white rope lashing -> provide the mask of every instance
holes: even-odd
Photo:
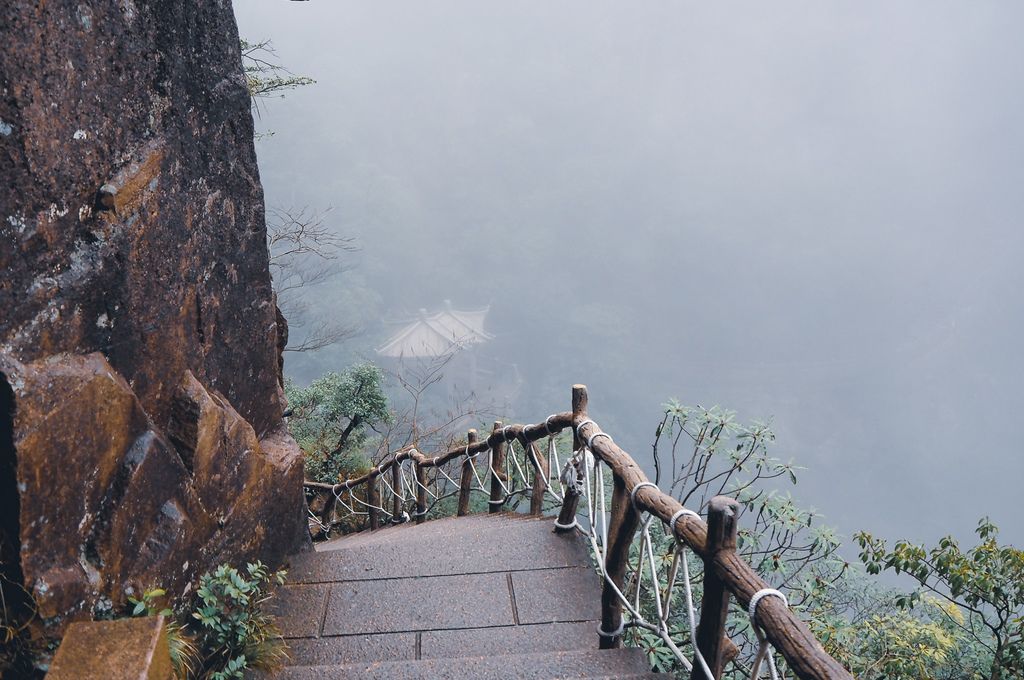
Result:
[[[511,493],[508,487],[502,480],[500,475],[498,475],[494,467],[494,460],[493,449],[488,449],[488,467],[493,479],[497,480],[501,488],[506,496]],[[497,501],[487,501],[492,504],[497,503]],[[500,499],[502,504],[505,502],[504,499]]]
[[[479,490],[485,493],[488,491],[485,487],[481,478],[478,473],[475,463],[475,460],[479,453],[469,457],[471,469]],[[490,454],[490,448],[487,451],[489,458]]]
[[[456,487],[460,486],[454,479],[445,472],[442,465],[439,465],[434,467],[434,468],[440,475],[444,477],[446,481]],[[448,487],[445,485],[445,489]]]
[[[577,496],[583,493],[584,478],[580,473],[578,468],[581,455],[583,451],[582,449],[567,460],[559,478],[561,484],[566,488],[572,488]]]
[[[695,656],[705,674],[709,680],[715,679],[699,648],[697,641],[697,626],[695,609],[693,601],[692,586],[686,555],[686,544],[678,539],[675,535],[675,523],[683,515],[690,515],[699,518],[697,513],[686,508],[682,508],[670,518],[669,526],[675,541],[675,547],[673,563],[673,568],[670,579],[670,583],[674,583],[675,575],[675,564],[678,560],[682,560],[684,590],[686,603],[691,645]]]
[[[311,509],[310,510],[307,505],[307,512],[309,515],[309,519],[316,523],[320,527],[321,531],[325,532],[329,531],[329,527],[322,522]]]
[[[564,497],[565,491],[565,486],[559,473],[562,467],[558,454],[557,446],[555,438],[556,432],[552,431],[550,424],[550,420],[556,416],[552,414],[545,419],[543,424],[545,431],[548,436],[548,451],[547,455],[548,461],[549,482],[552,471],[555,473],[559,489],[557,493],[554,491],[553,486],[549,484],[547,488],[548,492],[553,496],[557,502],[561,502]]]
[[[415,473],[415,468],[421,465],[413,459],[409,460],[413,460],[412,465],[414,468],[414,473],[411,475],[416,485],[424,490],[429,495],[435,499],[438,499],[438,495],[431,491],[428,486],[425,485],[419,481],[419,475]],[[412,449],[412,453],[419,453],[416,449]],[[418,516],[423,513],[414,513],[414,515]],[[415,496],[419,494],[414,494]]]
[[[389,515],[391,514],[390,512],[380,505],[375,505],[361,499],[354,493],[350,494],[353,500],[366,507],[369,509],[375,509]],[[363,513],[356,513],[359,514],[369,514],[368,510],[367,512]]]
[[[636,485],[630,492],[630,499],[631,505],[635,511],[642,512],[636,505],[636,494],[641,488],[648,487],[657,489],[658,487],[654,483],[647,481],[649,482],[642,482]]]
[[[405,472],[405,461],[402,461],[398,466],[400,481],[405,492],[408,492],[410,499],[415,499],[416,495],[417,495],[414,487],[408,480],[408,478]],[[406,499],[403,493],[403,501]],[[414,474],[410,476],[416,477]],[[412,464],[410,460],[410,465]]]
[[[388,479],[386,475],[380,474],[379,478],[387,488],[392,497],[397,496],[401,499],[399,500],[405,500],[393,487]]]
[[[513,443],[514,440],[508,440],[508,448],[506,460],[511,459],[524,485],[524,490],[528,490],[532,488],[529,478],[519,462]],[[525,446],[524,448],[524,455],[525,453]]]
[[[591,435],[588,439],[586,445],[587,449],[592,450],[592,444],[593,440],[599,437],[603,437],[607,438],[611,442],[615,441],[606,433],[602,432],[598,432]]]
[[[343,500],[338,490],[338,484],[331,488],[331,492],[337,503],[339,503],[352,514],[369,514],[367,513],[362,513],[355,511],[355,509]],[[352,496],[349,486],[349,482],[347,480],[341,484],[342,488],[350,492],[350,496]],[[329,525],[332,518],[328,517]]]
[[[785,595],[776,589],[766,588],[757,592],[751,599],[748,606],[748,613],[751,625],[759,642],[758,651],[752,665],[751,680],[757,680],[760,675],[760,667],[763,661],[767,660],[770,674],[772,680],[778,680],[779,677],[771,651],[770,644],[757,621],[757,606],[764,597],[779,597],[788,608],[788,601]]]
[[[529,458],[534,475],[534,482],[529,488],[531,489],[538,484],[537,480],[542,479],[544,493],[549,493],[551,488],[550,485],[550,474],[544,475],[544,468],[541,464],[541,460],[537,449],[532,442],[527,441],[524,446],[526,454]]]
[[[557,474],[560,470],[561,466],[558,454],[556,442],[554,436],[548,436],[548,470],[556,472],[556,480],[559,487],[559,492],[555,493],[551,485],[547,486],[549,491],[556,499],[559,503],[564,498],[565,490],[565,486],[562,481],[561,476]]]

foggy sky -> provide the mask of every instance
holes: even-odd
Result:
[[[518,419],[534,420],[567,407],[571,383],[589,384],[593,416],[642,462],[665,399],[735,408],[743,420],[772,417],[779,439],[775,453],[807,467],[797,493],[847,536],[858,529],[928,541],[949,531],[965,537],[985,513],[1002,527],[1004,540],[1024,544],[1019,495],[1024,469],[1021,437],[1024,313],[1020,217],[1024,210],[1024,46],[1019,37],[1024,8],[1017,3],[871,2],[848,3],[512,2],[355,3],[334,1],[235,0],[241,35],[251,40],[272,38],[281,62],[318,83],[263,105],[258,127],[275,133],[256,144],[268,206],[334,206],[330,222],[341,233],[358,237],[361,249],[331,294],[315,299],[319,312],[353,320],[369,330],[337,352],[289,360],[289,370],[306,379],[371,351],[380,321],[451,299],[459,306],[491,305],[496,346],[522,370],[528,385]]]

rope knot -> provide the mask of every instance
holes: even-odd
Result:
[[[670,519],[668,526],[669,531],[675,536],[675,527],[676,523],[682,516],[687,515],[692,516],[699,520],[701,516],[693,510],[683,507],[675,513],[673,515]]]
[[[784,594],[778,590],[769,588],[765,588],[757,592],[752,597],[748,606],[748,614],[752,624],[756,626],[757,612],[757,606],[764,597],[779,597],[787,608],[789,605],[788,600]]]
[[[626,620],[622,619],[617,629],[611,632],[606,632],[602,629],[600,623],[597,630],[599,636],[603,638],[614,638],[622,635],[625,629],[625,621]]]
[[[789,604],[786,596],[776,589],[766,588],[759,591],[752,596],[748,608],[748,612],[751,624],[759,643],[757,653],[752,664],[751,678],[759,678],[761,664],[767,659],[770,673],[772,680],[778,680],[778,675],[766,636],[757,622],[757,607],[761,600],[767,597],[779,597],[788,608]]]
[[[596,425],[594,421],[590,419],[585,419],[575,427],[575,433],[578,438],[582,436],[581,433],[582,428],[589,424]]]
[[[657,487],[654,483],[649,481],[645,481],[638,484],[630,491],[630,499],[631,505],[634,510],[638,510],[636,506],[636,495],[639,490],[644,487],[649,487],[657,489]]]
[[[550,420],[556,416],[553,414],[547,417],[544,421],[544,426],[546,433],[551,437],[554,433],[550,428]]]

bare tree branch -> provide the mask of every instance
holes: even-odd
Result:
[[[293,330],[309,328],[308,332],[290,335],[289,339],[300,338],[284,349],[290,352],[311,352],[333,345],[358,333],[357,328],[319,318],[311,325],[309,305],[303,293],[310,288],[326,283],[345,271],[338,261],[342,253],[358,250],[354,238],[337,235],[324,221],[331,209],[317,211],[304,207],[300,209],[273,209],[268,212],[267,238],[273,284],[279,307]]]

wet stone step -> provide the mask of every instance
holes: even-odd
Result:
[[[397,678],[408,680],[507,680],[511,678],[528,678],[534,680],[552,680],[564,678],[612,678],[651,677],[645,655],[640,649],[600,650],[555,652],[498,656],[468,657],[323,666],[297,666],[285,668],[272,677],[281,680],[393,680]]]
[[[322,631],[322,635],[411,631],[452,628],[467,628],[515,624],[506,574],[489,573],[467,575],[376,581],[343,582],[332,584]]]
[[[524,654],[546,652],[596,649],[598,642],[598,620],[569,623],[552,623],[536,625],[522,625],[513,627],[464,630],[428,631],[421,633],[421,659],[467,656],[495,656],[509,654]]]
[[[413,530],[402,531],[392,539],[373,544],[339,545],[336,550],[300,554],[292,557],[288,566],[290,583],[305,583],[426,576],[582,566],[590,565],[590,556],[582,541],[572,535],[554,533],[550,522],[534,521],[498,521],[489,522],[451,523],[443,534],[421,534]]]
[[[597,650],[601,587],[586,545],[577,534],[554,534],[551,519],[498,514],[446,519],[349,536],[320,545],[317,552],[291,557],[289,581],[268,604],[290,645],[291,661],[275,678],[302,680],[317,678],[452,678],[487,679],[508,678],[654,678],[640,649]]]
[[[597,573],[589,567],[582,567],[536,571],[517,572],[510,574],[519,623],[530,624],[560,621],[579,621],[596,620],[600,618],[601,581]]]
[[[320,666],[359,663],[385,659],[390,660],[416,660],[417,633],[392,633],[390,634],[357,635],[317,638],[307,638],[287,640],[290,658],[288,666]]]
[[[464,530],[474,525],[491,526],[506,526],[511,523],[546,523],[551,525],[553,517],[539,517],[515,513],[503,513],[489,514],[485,513],[431,520],[419,525],[411,521],[396,525],[385,525],[375,531],[363,531],[345,535],[316,544],[315,549],[320,552],[351,548],[364,545],[373,545],[385,542],[400,540],[419,540],[425,538],[444,538],[452,532]]]
[[[525,654],[554,651],[588,650],[596,648],[598,621],[576,623],[556,623],[535,625],[430,631],[418,633],[396,633],[365,635],[352,635],[288,640],[291,660],[287,664],[305,666],[350,664],[380,660],[415,660],[419,648],[419,658],[424,659],[470,656],[498,656],[508,654]]]

